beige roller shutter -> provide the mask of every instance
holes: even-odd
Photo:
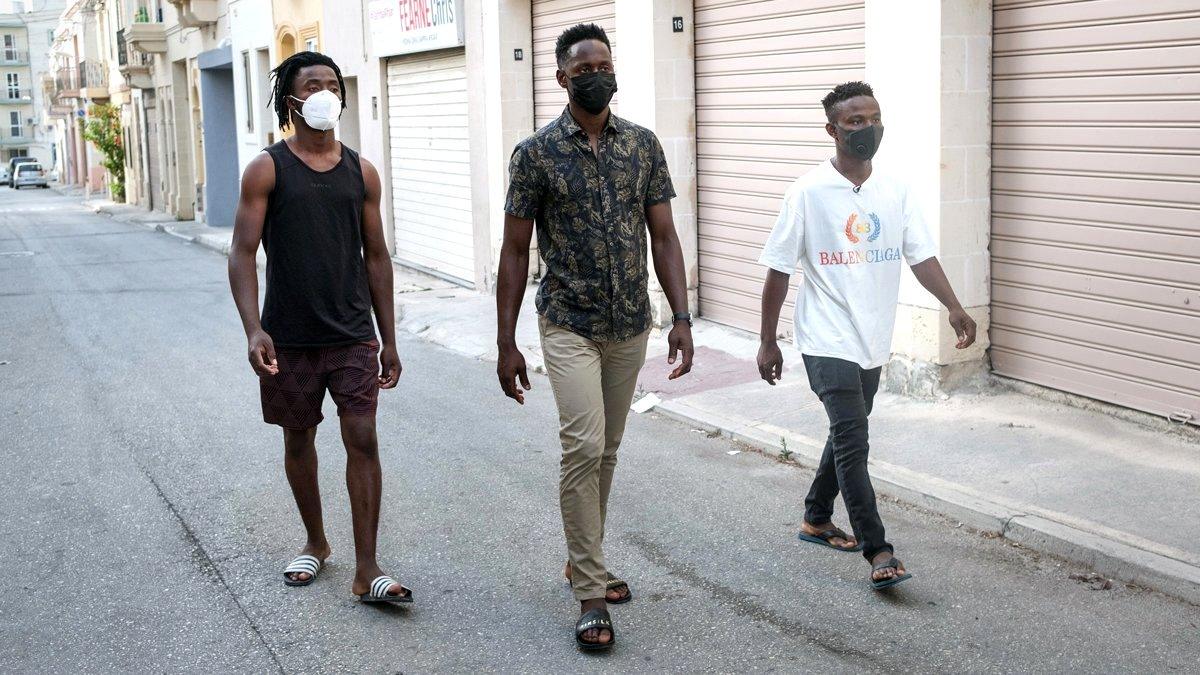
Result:
[[[471,283],[474,278],[474,253],[471,200],[465,52],[462,48],[390,59],[387,68],[390,144],[396,255],[400,261],[462,282]]]
[[[557,38],[565,29],[580,23],[596,23],[605,29],[612,47],[615,64],[617,57],[617,45],[615,27],[615,12],[613,0],[532,0],[534,112],[536,128],[540,128],[560,115],[567,102],[566,92],[558,84],[555,77],[557,68],[554,51]],[[617,97],[611,104],[615,112]],[[620,71],[618,67],[618,87],[620,82]]]
[[[1098,0],[1087,2],[996,1],[994,9],[992,288],[992,365],[997,373],[1149,412],[1200,421],[1200,70],[1200,14],[1196,0]]]
[[[764,269],[756,262],[776,217],[783,194],[794,179],[833,154],[833,146],[823,127],[826,121],[820,101],[835,84],[864,77],[864,2],[769,0],[739,3],[731,0],[695,0],[695,34],[700,312],[703,316],[722,323],[757,331]],[[789,294],[781,325],[789,325],[794,292]]]

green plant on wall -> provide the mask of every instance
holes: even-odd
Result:
[[[102,164],[111,177],[110,188],[112,199],[117,202],[123,202],[125,197],[125,154],[119,110],[115,105],[97,104],[89,107],[89,118],[83,126],[83,137],[97,147],[104,156]]]

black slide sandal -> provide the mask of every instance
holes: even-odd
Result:
[[[898,572],[901,564],[899,560],[893,556],[882,562],[876,565],[873,565],[872,574],[869,578],[874,589],[878,590],[890,587],[900,583],[912,577],[912,573],[907,573],[876,581],[873,573],[883,569],[892,569]]]
[[[624,581],[609,573],[606,586],[606,591],[619,591],[623,586],[627,593],[619,600],[606,600],[607,604],[611,604],[615,605],[627,603],[633,599],[632,591],[627,582]]]
[[[607,573],[606,594],[606,603],[611,605],[624,604],[632,600],[632,590],[628,583],[615,576],[611,573]],[[627,592],[623,598],[615,601],[607,600],[607,592],[621,588],[623,586],[626,588]],[[570,577],[564,577],[568,587],[573,583]]]
[[[597,608],[584,613],[575,625],[575,640],[579,648],[588,651],[597,651],[611,648],[616,643],[616,636],[609,613],[606,609]],[[609,630],[611,637],[608,643],[602,643],[585,641],[582,636],[587,631],[592,629],[603,630]]]
[[[858,542],[854,548],[846,548],[833,545],[828,540],[832,538],[839,538],[848,541],[852,538],[839,528],[831,525],[817,535],[811,535],[802,531],[798,534],[798,538],[801,540],[841,551],[850,552],[857,552],[862,550],[863,546],[862,542]]]

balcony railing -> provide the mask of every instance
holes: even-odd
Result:
[[[118,69],[126,84],[132,89],[147,89],[153,87],[153,76],[151,71],[155,58],[150,54],[134,48],[136,43],[126,31],[127,29],[117,31],[117,39]]]
[[[100,63],[85,61],[79,64],[78,68],[79,78],[78,80],[80,88],[107,88],[108,84],[107,71]]]
[[[68,66],[59,70],[54,77],[55,98],[71,98],[79,96],[79,89],[108,89],[108,72],[101,65],[91,61],[85,61],[77,66]]]
[[[70,66],[56,70],[55,78],[55,86],[56,98],[60,99],[77,97],[79,86],[79,72],[77,67]]]
[[[8,49],[0,49],[0,65],[6,66],[19,65],[27,65],[29,62],[29,52],[26,50]]]
[[[126,30],[123,28],[116,32],[117,50],[117,59],[119,67],[125,67],[127,64],[127,46],[125,36]]]

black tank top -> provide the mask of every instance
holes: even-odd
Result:
[[[262,314],[262,326],[278,347],[325,347],[369,341],[375,338],[371,312],[371,301],[362,249],[361,218],[366,190],[358,154],[342,144],[341,159],[331,170],[319,172],[310,168],[293,153],[284,140],[266,148],[275,167],[275,185],[269,197],[262,239],[267,258],[265,299]]]

